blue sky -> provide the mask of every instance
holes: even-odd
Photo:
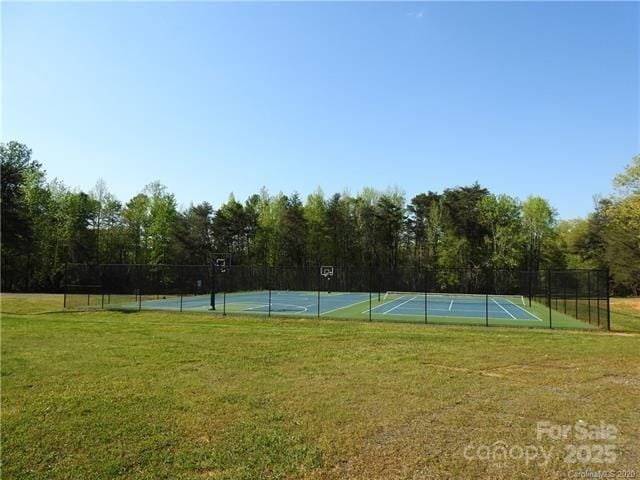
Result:
[[[30,146],[51,177],[59,177],[71,186],[89,190],[99,177],[125,202],[153,179],[165,183],[182,205],[207,200],[216,207],[232,192],[241,200],[260,189],[308,194],[320,185],[327,194],[398,185],[411,198],[415,193],[478,182],[494,191],[524,198],[531,193],[548,198],[564,218],[586,215],[593,207],[593,195],[611,192],[611,180],[640,150],[639,108],[639,3],[343,3],[2,3],[2,141],[17,140]]]

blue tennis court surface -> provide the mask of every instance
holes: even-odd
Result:
[[[384,300],[372,308],[372,313],[381,315],[404,316],[417,316],[424,315],[425,309],[428,315],[438,317],[449,317],[479,319],[483,319],[487,317],[495,319],[542,321],[538,316],[528,310],[525,300],[521,296],[471,295],[452,295],[430,294],[426,296],[421,293],[394,293],[385,295]]]
[[[487,318],[514,321],[543,321],[529,309],[524,298],[520,296],[448,295],[430,293],[426,296],[422,293],[389,292],[380,296],[375,292],[370,299],[369,292],[323,292],[301,291],[264,291],[216,293],[216,310],[231,313],[283,314],[296,315],[322,315],[355,318],[373,316],[379,319],[386,317],[410,320],[424,317],[426,307],[427,316],[434,317],[480,320]],[[210,294],[180,298],[176,297],[146,300],[141,303],[141,308],[197,310],[209,310],[211,301]]]

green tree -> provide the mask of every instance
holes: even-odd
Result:
[[[636,296],[640,293],[640,192],[616,200],[603,206],[607,227],[605,241],[605,251],[606,259],[610,267],[613,278],[622,291],[630,292]]]
[[[382,195],[375,206],[374,232],[376,256],[380,259],[382,267],[392,270],[396,270],[399,265],[399,251],[403,230],[405,224],[404,213],[402,205],[397,199],[387,195]]]
[[[413,246],[412,257],[412,263],[419,267],[423,265],[428,264],[430,256],[429,245],[435,246],[437,252],[438,234],[438,230],[431,222],[433,221],[440,226],[441,220],[440,211],[440,195],[431,191],[426,194],[422,193],[415,196],[407,207],[407,229],[410,240],[409,245]]]
[[[128,261],[135,264],[147,263],[148,235],[148,231],[151,223],[150,206],[150,199],[145,193],[139,193],[130,200],[125,206],[123,213],[124,229],[128,247]]]
[[[431,270],[440,266],[440,248],[445,232],[445,223],[443,215],[442,199],[440,198],[436,201],[431,202],[428,213],[426,225],[426,232],[425,239],[427,246],[428,255],[426,259],[427,265]]]
[[[486,263],[486,252],[484,239],[488,232],[486,227],[480,218],[480,201],[490,194],[488,190],[476,183],[470,186],[447,189],[443,192],[443,201],[447,222],[448,237],[455,237],[457,241],[447,241],[446,246],[447,251],[444,257],[448,259],[449,266],[462,267],[478,267]]]
[[[213,261],[212,236],[212,220],[213,208],[209,203],[204,202],[198,205],[192,205],[184,212],[178,215],[174,232],[177,248],[177,255],[179,263],[186,264],[211,264]]]
[[[329,257],[328,250],[328,241],[327,208],[323,191],[319,188],[316,191],[308,196],[304,209],[304,219],[308,228],[307,237],[307,248],[309,260],[316,265],[327,262]]]
[[[306,250],[308,226],[304,213],[303,206],[297,193],[294,193],[290,198],[286,198],[285,205],[280,226],[281,255],[280,264],[288,266],[303,266],[306,264],[307,256]]]
[[[556,221],[556,212],[550,205],[548,201],[543,198],[535,196],[529,196],[522,206],[522,224],[525,237],[525,249],[526,267],[528,271],[536,271],[540,269],[543,262],[544,247],[553,238]]]
[[[626,167],[624,172],[616,176],[614,180],[614,185],[618,190],[618,192],[624,196],[626,194],[632,195],[640,193],[640,154],[632,158],[632,162]]]
[[[246,259],[249,246],[247,234],[248,219],[244,209],[243,205],[236,200],[232,193],[227,202],[220,207],[214,214],[212,226],[213,230],[214,246],[216,251],[227,253],[232,256],[232,263],[237,264],[243,263]]]
[[[356,264],[365,265],[370,265],[370,257],[365,254],[362,249],[362,245],[366,240],[358,242],[355,237],[361,232],[361,223],[357,213],[358,207],[357,200],[347,195],[335,194],[327,201],[327,227],[329,240],[328,249],[329,259],[330,263],[348,268]]]
[[[145,191],[149,199],[149,210],[150,220],[148,228],[149,244],[150,255],[149,256],[149,261],[154,264],[170,263],[173,259],[174,250],[172,242],[174,225],[177,218],[177,207],[175,197],[172,193],[168,192],[166,187],[158,182],[154,182],[145,187]]]
[[[479,217],[485,226],[488,232],[486,239],[491,253],[487,266],[494,269],[507,269],[516,268],[521,260],[520,240],[521,230],[521,211],[519,203],[516,199],[506,195],[496,195],[490,194],[479,201]]]

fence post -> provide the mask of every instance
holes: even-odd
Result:
[[[141,272],[142,266],[138,264],[137,269],[137,282],[138,286],[137,291],[139,307],[138,311],[142,310],[141,309],[142,294],[141,283]]]
[[[598,274],[596,278],[596,302],[597,322],[599,328],[600,326],[600,294],[600,278],[601,272],[602,271],[598,270]]]
[[[547,269],[547,293],[549,309],[549,327],[551,330],[552,326],[552,314],[551,293],[551,278],[550,269]]]
[[[485,296],[485,326],[488,327],[489,325],[489,321],[488,302],[488,293],[486,293]]]
[[[372,320],[372,300],[373,278],[373,269],[371,265],[369,265],[369,270],[368,274],[369,282],[368,280],[369,290],[369,302],[368,321],[371,322]],[[379,286],[378,285],[378,290],[380,290]]]
[[[63,276],[63,309],[66,309],[67,303],[67,264],[66,261],[64,265]]]
[[[180,312],[184,311],[183,310],[183,293],[181,288],[180,295]]]
[[[271,312],[272,298],[272,294],[271,285],[269,285],[268,305],[268,317],[271,317]]]
[[[428,322],[428,274],[429,270],[425,269],[424,293],[424,323],[427,324]]]
[[[609,332],[610,328],[610,288],[611,282],[610,271],[608,267],[606,271],[607,279],[606,285],[607,291],[606,289],[607,311],[607,329]]]
[[[590,325],[591,323],[591,278],[590,280],[591,275],[590,274],[591,270],[587,270],[587,278],[588,298],[588,321]]]
[[[316,276],[317,274],[317,318],[320,318],[320,293],[321,283],[320,266],[318,266]]]
[[[216,278],[215,265],[213,265],[209,268],[211,268],[211,283],[210,304],[210,309],[214,311],[216,310],[215,298],[216,282]]]
[[[100,287],[102,295],[101,300],[101,309],[104,310],[104,299],[105,295],[104,286],[104,274],[102,265],[99,266],[100,276]]]
[[[575,294],[575,307],[576,319],[579,319],[579,309],[578,305],[579,301],[579,274],[580,273],[576,272]]]

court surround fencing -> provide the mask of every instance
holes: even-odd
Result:
[[[548,270],[531,272],[515,270],[399,268],[395,270],[332,268],[330,273],[326,266],[295,268],[257,266],[195,265],[109,265],[67,264],[64,276],[64,308],[86,307],[107,309],[140,310],[145,309],[264,315],[269,316],[283,315],[305,317],[341,318],[359,320],[422,323],[519,326],[543,328],[610,328],[609,295],[609,276],[606,270]]]

